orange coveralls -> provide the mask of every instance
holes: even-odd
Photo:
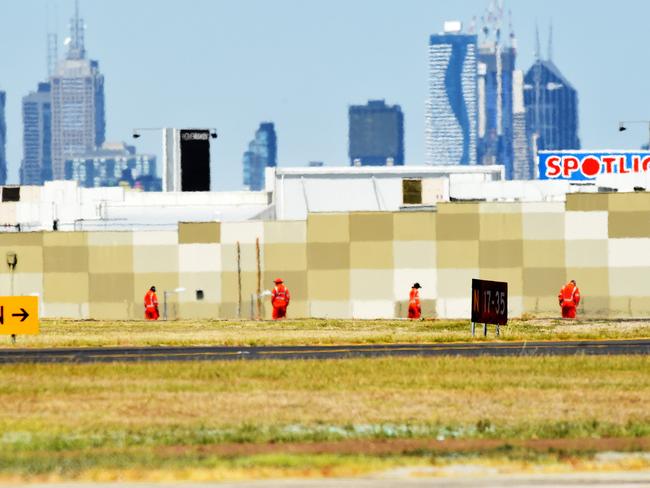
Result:
[[[279,282],[274,288],[272,292],[271,302],[273,307],[272,317],[275,320],[287,317],[286,316],[287,308],[289,304],[290,300],[290,293],[287,287],[283,284]]]
[[[412,319],[416,319],[420,318],[421,314],[421,307],[419,295],[419,290],[416,288],[411,288],[410,292],[408,312],[408,318]]]
[[[152,290],[148,290],[144,297],[145,315],[146,320],[156,320],[159,318],[158,301],[156,293]]]
[[[569,282],[561,289],[558,295],[558,300],[561,307],[563,318],[576,318],[576,308],[579,304],[581,296],[577,285],[572,282]]]

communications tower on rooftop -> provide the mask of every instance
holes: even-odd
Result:
[[[75,13],[70,22],[70,37],[66,39],[67,52],[64,60],[60,61],[55,72],[51,77],[52,117],[52,179],[66,179],[66,161],[92,151],[101,146],[105,138],[104,83],[104,76],[100,73],[98,61],[87,59],[85,44],[85,26],[79,11],[79,4],[78,0],[75,3]]]

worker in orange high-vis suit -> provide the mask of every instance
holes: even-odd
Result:
[[[159,317],[158,301],[155,286],[151,286],[145,295],[144,299],[145,313],[145,318],[148,320],[157,320]]]
[[[421,317],[421,307],[419,295],[420,284],[416,282],[412,287],[410,291],[408,313],[408,319],[417,319]]]
[[[271,297],[271,301],[273,309],[272,313],[272,317],[274,320],[286,318],[287,308],[290,302],[290,293],[287,287],[283,284],[283,280],[277,277],[274,281],[275,285]]]
[[[558,295],[558,299],[562,312],[562,318],[576,318],[576,309],[579,304],[581,298],[580,293],[575,280],[570,280],[560,291]]]

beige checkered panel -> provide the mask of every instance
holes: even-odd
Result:
[[[584,297],[578,313],[583,316],[650,316],[650,193],[568,194],[566,203],[441,203],[435,211],[311,213],[306,221],[180,223],[177,231],[0,233],[0,253],[7,258],[0,266],[0,293],[4,295],[39,295],[42,316],[105,319],[142,319],[144,314],[143,295],[154,284],[169,318],[271,318],[270,293],[275,278],[282,278],[292,294],[289,317],[387,318],[406,317],[410,287],[419,281],[423,316],[468,319],[470,312],[470,291],[472,277],[509,282],[509,315],[532,314],[558,316],[557,293],[566,280],[576,279]],[[14,254],[18,262],[13,269],[7,263]]]

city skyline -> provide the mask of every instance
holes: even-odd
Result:
[[[323,160],[329,165],[346,165],[347,107],[358,100],[387,99],[402,106],[405,116],[407,165],[424,163],[424,106],[427,78],[427,37],[438,32],[444,20],[459,19],[467,25],[472,17],[481,15],[489,1],[435,3],[418,1],[399,6],[384,2],[361,1],[344,11],[340,2],[304,6],[293,1],[263,2],[245,1],[235,6],[212,2],[192,2],[192,8],[181,9],[176,2],[139,2],[134,6],[118,0],[108,5],[81,1],[81,12],[88,25],[86,48],[101,62],[106,79],[107,105],[107,140],[128,142],[133,126],[215,126],[221,134],[213,152],[215,189],[241,187],[241,149],[250,137],[250,126],[262,120],[273,120],[283,135],[278,161],[282,165],[305,165],[312,160]],[[585,148],[636,148],[646,141],[646,131],[640,126],[619,135],[617,120],[646,119],[647,96],[638,76],[620,77],[616,71],[621,43],[630,60],[640,46],[634,33],[641,13],[650,9],[639,2],[621,2],[616,9],[588,9],[589,2],[546,2],[544,6],[515,1],[505,3],[511,11],[518,40],[518,68],[527,70],[533,63],[535,19],[544,33],[551,17],[554,23],[554,59],[580,94],[580,137]],[[20,44],[20,54],[7,49],[0,57],[0,89],[7,91],[7,151],[10,182],[17,182],[18,167],[22,158],[21,100],[45,75],[46,44],[45,1],[28,1],[5,4],[5,23],[0,34],[1,45]],[[139,152],[160,153],[160,139],[151,135],[137,142]],[[627,26],[606,42],[589,32],[612,25]],[[59,36],[66,32],[63,20],[71,17],[73,1],[59,3]],[[248,52],[258,52],[257,78],[241,67]],[[18,73],[17,58],[34,60]],[[122,33],[113,28],[128,10]],[[236,27],[249,20],[250,29],[238,34]],[[593,74],[605,64],[612,69]],[[272,25],[258,29],[264,20]],[[137,29],[146,20],[147,29]],[[172,26],[173,35],[163,35]],[[26,15],[34,20],[26,25]],[[309,43],[295,42],[304,37]]]

